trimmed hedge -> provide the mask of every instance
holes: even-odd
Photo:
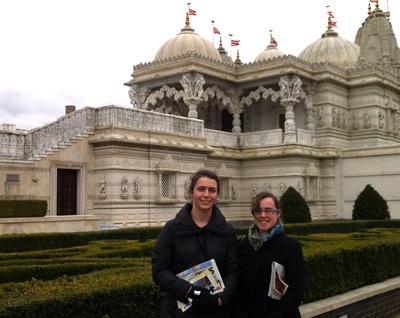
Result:
[[[361,221],[347,221],[325,222],[318,222],[299,224],[284,224],[284,230],[286,234],[291,235],[299,235],[304,236],[319,233],[350,233],[359,231],[364,229],[379,228],[400,228],[400,220],[365,220]],[[235,229],[237,235],[246,235],[248,232],[248,227],[237,227]]]
[[[90,273],[94,271],[110,268],[120,268],[133,267],[137,265],[136,260],[143,257],[147,257],[151,256],[154,249],[155,241],[140,243],[136,241],[108,241],[96,241],[92,242],[87,246],[76,248],[46,251],[27,252],[20,254],[0,254],[0,284],[10,282],[22,282],[31,280],[33,278],[43,280],[52,280],[65,275],[72,276]]]
[[[0,200],[0,218],[8,218],[31,217],[44,217],[47,212],[47,200]]]
[[[139,240],[140,242],[144,242],[148,239],[153,239],[157,238],[162,228],[160,227],[150,227],[146,228],[140,228],[122,229],[110,231],[77,232],[71,233],[47,233],[6,235],[0,236],[0,253],[8,253],[30,251],[49,250],[51,249],[66,248],[87,245],[92,241],[105,240]]]
[[[135,317],[158,318],[160,313],[164,295],[152,281],[150,261],[148,258],[146,266],[135,268],[112,270],[105,270],[86,275],[70,277],[64,276],[49,282],[34,280],[30,282],[4,284],[0,286],[0,318],[12,317],[16,318],[37,317],[47,318],[62,317],[78,317],[82,318],[101,317]],[[7,293],[7,298],[3,297]]]

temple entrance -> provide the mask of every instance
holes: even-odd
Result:
[[[77,176],[78,170],[64,169],[57,169],[57,216],[68,215],[77,215]]]

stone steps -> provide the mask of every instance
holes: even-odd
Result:
[[[72,136],[69,138],[56,144],[50,145],[48,148],[44,149],[34,152],[28,160],[34,160],[38,161],[42,159],[43,158],[47,158],[47,157],[55,152],[59,152],[61,148],[62,149],[65,149],[66,147],[83,140],[91,135],[94,135],[94,131],[89,130],[87,131],[78,132],[75,136]]]

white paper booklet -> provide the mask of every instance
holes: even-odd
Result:
[[[212,259],[208,261],[194,266],[176,275],[178,277],[187,281],[196,286],[196,285],[202,287],[209,289],[211,294],[215,294],[223,291],[225,287],[221,276],[215,261],[216,260]],[[189,298],[187,303],[183,303],[177,300],[177,305],[183,312],[190,308],[191,304],[191,299]]]
[[[274,299],[280,300],[286,292],[289,286],[285,283],[285,271],[284,266],[276,262],[272,262],[271,271],[271,276],[268,294],[268,296]]]

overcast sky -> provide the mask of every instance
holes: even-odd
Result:
[[[180,32],[185,23],[186,1],[164,0],[143,1],[133,0],[96,1],[92,0],[1,0],[0,5],[0,32],[1,36],[0,65],[0,123],[9,122],[17,124],[18,128],[35,128],[64,115],[66,105],[75,105],[78,109],[87,106],[98,107],[113,104],[131,108],[127,87],[122,84],[131,79],[133,65],[151,61],[163,43]],[[340,37],[353,41],[357,31],[367,16],[369,0],[255,0],[239,1],[217,0],[192,0],[191,9],[197,10],[197,16],[191,16],[191,25],[199,35],[212,41],[213,37],[211,20],[215,21],[214,25],[222,34],[223,47],[230,53],[229,33],[233,34],[232,40],[240,40],[240,45],[233,50],[234,59],[238,48],[243,63],[252,62],[257,55],[265,49],[269,42],[269,32],[272,28],[279,49],[284,53],[297,56],[307,46],[320,38],[327,28],[327,4],[336,18]],[[394,31],[400,41],[400,0],[389,0],[389,10]],[[387,0],[380,1],[380,8],[387,11]],[[219,45],[219,35],[215,40],[215,46]]]

